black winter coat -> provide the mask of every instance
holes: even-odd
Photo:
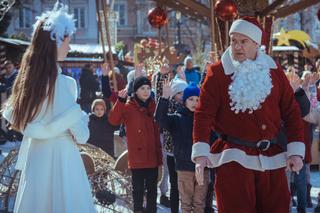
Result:
[[[160,98],[156,109],[155,118],[161,128],[164,128],[170,132],[172,136],[174,149],[173,151],[176,162],[176,170],[185,171],[195,171],[195,164],[191,160],[192,147],[193,143],[192,136],[194,113],[192,112],[184,106],[179,106],[176,112],[172,114],[168,113],[168,109],[169,101],[163,98]]]
[[[10,96],[12,92],[12,88],[15,80],[17,76],[18,72],[16,70],[8,77],[4,77],[0,85],[0,90],[1,94],[3,92],[7,92],[7,95]]]
[[[115,131],[119,128],[118,126],[114,126],[109,123],[107,115],[105,115],[101,117],[100,118],[93,114],[92,113],[89,117],[89,126],[90,136],[87,142],[98,147],[102,149],[107,153],[113,157],[114,157],[114,131]]]
[[[100,87],[99,82],[96,78],[92,71],[88,69],[82,69],[82,72],[79,80],[80,84],[80,104],[91,104],[96,97],[96,92],[100,90]]]

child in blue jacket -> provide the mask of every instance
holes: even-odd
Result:
[[[205,170],[204,185],[198,185],[195,175],[195,165],[191,160],[192,144],[193,116],[197,103],[198,103],[200,91],[196,84],[192,83],[183,91],[183,105],[179,107],[175,113],[168,113],[168,107],[171,90],[168,79],[164,84],[162,97],[159,99],[155,115],[156,120],[162,128],[164,128],[170,132],[172,136],[174,149],[174,156],[176,163],[176,168],[178,175],[178,188],[181,201],[181,208],[183,212],[191,212],[204,213],[205,202],[208,186],[208,172]]]

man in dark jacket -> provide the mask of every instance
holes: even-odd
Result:
[[[13,63],[10,61],[8,60],[4,62],[5,68],[5,74],[3,79],[0,85],[0,92],[6,92],[8,97],[9,95],[10,97],[11,93],[12,87],[15,79],[18,73],[18,72],[15,68]]]
[[[99,83],[94,74],[94,72],[90,64],[86,64],[82,70],[80,78],[80,100],[79,102],[81,106],[82,110],[83,110],[88,113],[90,112],[91,105],[93,101],[96,97],[96,92],[99,91]]]
[[[1,102],[6,101],[4,100],[8,99],[12,92],[12,88],[15,80],[17,76],[18,72],[14,65],[12,61],[8,60],[4,62],[5,69],[5,73],[2,80],[0,84]],[[0,131],[3,136],[8,140],[6,147],[11,147],[15,146],[15,143],[11,141],[22,141],[22,139],[23,135],[20,133],[15,131],[8,127],[8,131],[6,133],[5,131],[1,129]]]

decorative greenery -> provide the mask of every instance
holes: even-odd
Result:
[[[201,37],[198,37],[197,42],[196,48],[194,52],[193,53],[193,59],[194,65],[198,65],[200,68],[201,73],[203,71],[202,69],[204,66],[206,58],[207,60],[207,55],[206,57],[203,46],[204,43],[202,39],[199,38]]]
[[[23,32],[19,32],[21,33],[11,35],[10,38],[15,39],[17,39],[25,41],[30,41],[31,38],[24,33]]]
[[[119,51],[124,50],[125,46],[125,43],[122,41],[120,41],[115,44],[115,48],[116,52],[121,52]]]

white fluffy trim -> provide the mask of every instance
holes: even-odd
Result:
[[[209,157],[210,153],[210,147],[208,143],[204,142],[196,142],[198,143],[194,143],[192,147],[192,153],[191,158],[194,163],[196,161],[194,160],[196,157],[205,156]]]
[[[287,144],[287,155],[288,157],[294,155],[298,155],[302,157],[303,159],[305,156],[305,144],[302,142],[291,142]]]
[[[262,155],[248,155],[242,150],[234,148],[230,149],[223,150],[221,153],[211,154],[209,156],[209,158],[214,168],[233,161],[238,163],[244,167],[248,169],[259,171],[272,170],[282,168],[286,166],[286,153],[284,152],[270,157]]]

